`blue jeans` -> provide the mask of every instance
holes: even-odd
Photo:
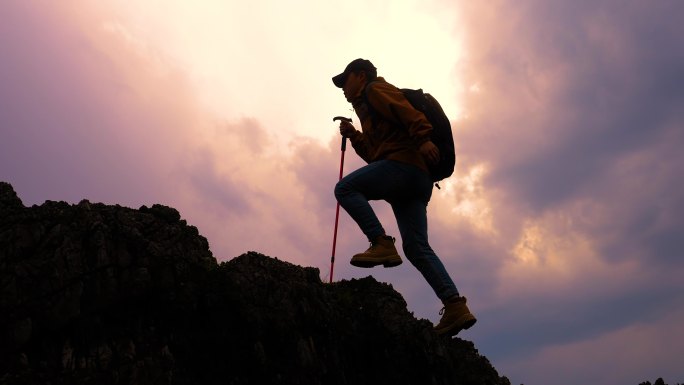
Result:
[[[373,200],[385,200],[391,205],[397,222],[401,237],[403,250],[407,258],[419,271],[442,301],[459,294],[457,289],[441,261],[431,248],[428,242],[426,208],[432,193],[432,181],[427,173],[415,166],[390,160],[381,160],[369,164],[351,173],[338,182],[335,188],[335,196],[340,204],[358,225],[371,243],[379,236],[384,235],[385,231],[368,201]]]

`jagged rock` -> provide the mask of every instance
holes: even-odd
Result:
[[[318,269],[298,266],[253,252],[217,265],[205,238],[183,220],[175,209],[159,205],[137,210],[82,201],[77,205],[51,201],[26,209],[8,184],[0,186],[0,384],[413,384],[509,384],[467,340],[437,338],[429,321],[414,319],[400,293],[370,277],[328,284],[321,282]]]
[[[653,385],[667,385],[662,378],[657,378]],[[639,384],[640,385],[651,385],[651,383],[650,381],[646,381]],[[678,382],[677,385],[680,385]]]
[[[18,197],[12,186],[8,183],[0,181],[0,213],[14,209],[24,208],[22,201]]]

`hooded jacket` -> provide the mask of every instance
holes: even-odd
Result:
[[[428,173],[427,164],[419,151],[420,146],[430,139],[430,134],[433,128],[423,113],[415,109],[404,96],[401,90],[386,81],[381,76],[366,85],[364,89],[354,99],[352,103],[362,127],[362,132],[356,131],[349,138],[353,147],[358,155],[368,163],[384,159],[393,160],[414,165]]]

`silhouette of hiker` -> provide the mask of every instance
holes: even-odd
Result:
[[[356,153],[368,164],[354,171],[340,180],[335,187],[335,195],[339,203],[358,225],[370,242],[370,248],[364,252],[354,255],[349,262],[354,266],[366,268],[382,265],[387,268],[403,263],[394,244],[395,239],[387,235],[368,200],[385,200],[390,204],[398,224],[405,256],[418,269],[444,305],[440,312],[442,318],[434,330],[441,335],[453,336],[462,330],[470,328],[477,321],[466,305],[466,298],[461,296],[443,264],[428,243],[426,207],[431,197],[433,184],[428,171],[427,162],[433,163],[439,161],[439,150],[430,139],[432,127],[426,117],[409,103],[399,89],[377,76],[376,68],[369,60],[357,59],[347,65],[343,72],[332,78],[334,85],[342,89],[346,100],[352,104],[361,124],[362,131],[358,131],[349,121],[340,121],[340,133],[349,139]]]

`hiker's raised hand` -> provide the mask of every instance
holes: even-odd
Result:
[[[339,126],[341,135],[345,137],[351,137],[356,131],[356,130],[352,123],[349,122],[345,120],[341,120]]]
[[[435,144],[431,141],[426,141],[420,146],[419,150],[422,155],[426,161],[430,164],[437,164],[440,158],[440,154],[439,150]]]

